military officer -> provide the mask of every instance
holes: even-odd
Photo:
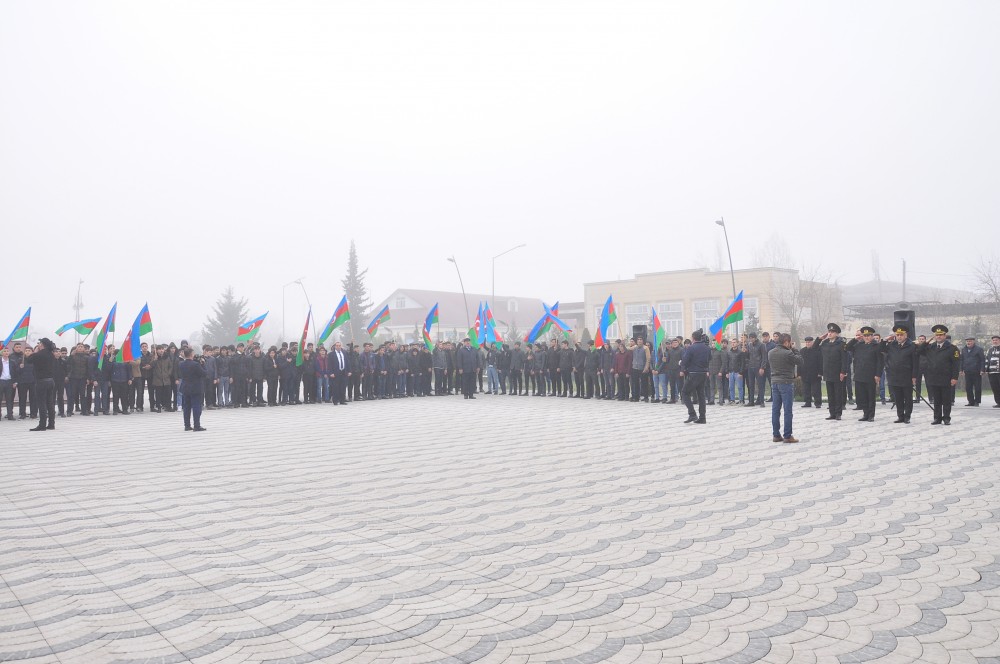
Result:
[[[837,323],[829,323],[827,327],[827,333],[821,336],[815,343],[819,350],[822,358],[822,374],[827,386],[828,407],[830,415],[825,419],[830,420],[840,420],[842,415],[846,399],[845,385],[844,381],[848,373],[850,359],[844,341],[839,337],[841,329]]]
[[[920,354],[928,360],[924,375],[929,395],[934,405],[934,418],[931,424],[936,425],[943,424],[949,426],[951,422],[952,390],[957,383],[961,362],[961,351],[947,339],[948,329],[945,325],[938,324],[931,329],[935,339],[919,346]]]
[[[893,329],[894,337],[883,340],[880,345],[885,358],[889,390],[897,411],[897,418],[894,423],[910,423],[915,388],[919,371],[919,360],[918,347],[908,338],[907,327],[897,326]]]
[[[853,353],[854,361],[854,374],[857,402],[862,411],[862,416],[858,421],[867,422],[874,422],[877,389],[883,372],[883,357],[880,345],[874,341],[875,330],[869,326],[864,326],[859,329],[857,336],[846,344],[847,351]]]

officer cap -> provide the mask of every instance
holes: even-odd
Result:
[[[870,326],[864,326],[860,328],[860,331],[862,335],[874,335],[875,333],[875,329]]]
[[[841,333],[841,329],[839,325],[832,322],[828,324],[827,329],[830,332]]]
[[[939,324],[932,327],[932,334],[947,334],[949,330],[947,326]]]
[[[896,333],[903,333],[907,332],[907,328],[903,326],[899,325],[898,325],[893,328],[893,332]]]

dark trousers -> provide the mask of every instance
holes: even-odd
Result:
[[[172,390],[170,385],[156,386],[156,399],[157,407],[163,409],[168,409],[172,408],[171,399]]]
[[[140,377],[138,378],[133,378],[130,391],[129,405],[132,409],[144,409],[145,385],[145,379]]]
[[[217,406],[217,384],[213,378],[206,378],[204,381],[205,403],[206,407]],[[141,399],[136,405],[140,408],[142,407]],[[134,385],[137,379],[133,379],[133,383]],[[141,394],[141,389],[139,391]]]
[[[929,385],[928,383],[927,388],[928,395],[933,403],[934,411],[934,421],[950,421],[951,417],[952,399],[951,401],[952,387],[949,385],[943,386]]]
[[[0,395],[5,405],[8,419],[13,419],[13,401],[14,397],[13,380],[0,380]]]
[[[1000,406],[1000,374],[994,373],[987,374],[993,396],[996,405]]]
[[[630,382],[628,373],[619,373],[616,375],[617,387],[617,400],[629,400],[629,388]]]
[[[151,409],[156,405],[156,392],[155,388],[150,379],[144,378],[146,385],[148,393],[148,402]]]
[[[303,401],[307,403],[311,403],[315,402],[315,393],[317,385],[314,375],[311,375],[303,377],[302,381]]]
[[[698,419],[704,422],[706,409],[706,393],[707,373],[695,372],[697,373],[689,373],[685,378],[684,389],[682,395],[683,402],[688,410],[689,417]],[[694,400],[697,400],[699,408],[697,416],[694,407]]]
[[[81,398],[81,409],[83,413],[89,414],[91,411],[93,400],[93,384],[89,381],[85,381],[83,387],[83,392]]]
[[[65,380],[63,380],[56,383],[54,380],[54,395],[55,403],[57,407],[59,415],[63,416],[65,412],[65,400],[67,388],[67,384]],[[72,415],[72,405],[70,411]]]
[[[38,380],[35,386],[35,391],[34,398],[32,402],[32,408],[35,409],[37,400],[37,408],[39,416],[39,428],[54,427],[55,409],[55,385],[52,378]]]
[[[255,405],[260,404],[264,402],[264,396],[263,379],[252,379],[250,382],[250,387],[249,398],[251,403]]]
[[[818,377],[803,377],[803,388],[806,405],[813,405],[818,408],[822,406],[822,380]]]
[[[277,400],[279,381],[280,380],[276,377],[268,379],[267,384],[267,403],[272,406],[277,405]]]
[[[721,404],[725,402],[729,394],[729,377],[728,372],[723,372],[722,375],[717,377],[718,395],[718,402]]]
[[[679,396],[680,376],[675,373],[667,373],[667,391],[670,395],[669,400],[672,402],[676,402]],[[664,397],[661,394],[661,399]]]
[[[845,389],[845,381],[835,380],[837,381],[826,381],[828,405],[829,411],[831,416],[838,417],[842,415],[843,409],[846,402]]]
[[[613,372],[607,370],[604,375],[604,381],[605,385],[604,392],[604,398],[611,399],[615,397],[615,381]]]
[[[248,383],[247,379],[240,377],[234,377],[232,385],[232,404],[235,406],[246,406],[247,402],[247,395]]]
[[[856,397],[856,402],[861,408],[864,417],[869,418],[873,418],[875,413],[877,390],[874,380],[870,381],[855,381]]]
[[[468,398],[474,396],[476,385],[477,372],[473,371],[471,371],[460,374],[463,396]]]
[[[197,393],[193,394],[184,394],[182,401],[182,409],[185,428],[192,426],[192,415],[193,417],[193,426],[198,429],[201,425],[201,418],[203,407],[204,393]]]
[[[595,394],[595,389],[597,389],[599,397],[599,388],[597,387],[598,381],[598,376],[596,371],[587,371],[585,375],[585,398],[593,398]]]
[[[759,369],[749,369],[747,375],[746,381],[748,392],[748,403],[753,404],[764,404],[764,396],[766,376],[760,374]]]
[[[30,401],[30,413],[31,417],[35,417],[37,408],[35,396],[35,383],[19,383],[17,387],[17,391],[19,410],[19,416],[23,418],[26,414],[26,409]]]
[[[345,372],[339,372],[333,374],[331,382],[331,400],[336,404],[342,404],[346,403],[347,395],[347,386],[348,378]],[[366,398],[370,398],[369,394],[372,392],[371,384],[374,374],[369,374],[367,381],[368,385],[366,386],[365,393]]]
[[[127,412],[128,408],[127,403],[127,399],[129,392],[129,386],[127,382],[111,382],[111,388],[112,386],[113,408],[115,413],[122,412]]]
[[[643,388],[643,373],[642,369],[638,369],[632,368],[630,374],[630,381],[631,397],[632,401],[639,401],[641,397],[646,397]]]
[[[523,390],[524,387],[523,382],[523,371],[519,369],[517,370],[511,370],[509,378],[509,388],[511,393],[516,394],[520,394]]]
[[[356,394],[351,399],[355,400],[360,397],[367,399],[371,399],[384,396],[381,390],[377,389],[376,378],[376,373],[366,371],[363,376],[362,386],[362,390],[356,393],[352,384],[347,387],[350,387],[350,392]],[[338,396],[335,390],[333,398],[335,402],[339,402]]]
[[[897,413],[897,419],[909,421],[912,413],[914,398],[914,391],[912,385],[902,386],[896,386],[890,385],[889,389],[895,405]]]
[[[982,391],[982,377],[980,373],[973,373],[965,372],[965,381],[968,403],[977,405],[981,403]]]
[[[71,413],[75,409],[80,410],[87,410],[84,406],[84,400],[86,380],[81,378],[71,378],[68,385],[69,409]]]

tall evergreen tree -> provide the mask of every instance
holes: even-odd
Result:
[[[342,281],[343,289],[347,297],[351,313],[351,317],[348,323],[351,327],[350,331],[344,330],[344,339],[345,343],[353,341],[360,345],[369,339],[365,328],[368,322],[372,305],[364,281],[368,268],[359,271],[359,267],[355,243],[352,239],[351,243],[346,277]]]
[[[215,304],[213,314],[207,320],[202,329],[202,342],[214,345],[228,345],[234,343],[239,325],[248,320],[248,311],[247,300],[243,298],[237,299],[230,285]]]

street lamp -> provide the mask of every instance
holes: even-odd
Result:
[[[296,284],[302,285],[302,280],[306,277],[302,277],[289,282],[283,286],[282,299],[282,341],[287,341],[285,334],[286,330],[285,326],[286,312],[286,291],[287,287]]]
[[[500,257],[515,250],[526,246],[526,244],[520,244],[492,257],[491,274],[491,301],[495,307],[495,260]]]
[[[723,217],[715,221],[715,223],[723,228],[727,248],[727,252],[729,260],[733,294],[734,301],[737,295],[735,283],[735,279],[727,230]],[[739,327],[737,322],[737,334],[739,331]]]
[[[469,311],[468,304],[464,288],[464,284],[462,280],[459,268],[456,259],[453,256],[446,259],[451,262],[455,265],[459,280],[463,296],[463,300],[465,304],[465,308],[468,328],[471,329],[471,321],[469,315]]]

